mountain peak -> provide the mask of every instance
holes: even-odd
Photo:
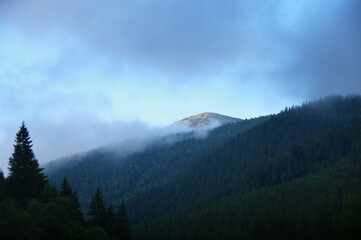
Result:
[[[240,121],[241,119],[231,117],[211,112],[206,112],[185,118],[176,122],[175,124],[177,125],[200,129],[200,128],[209,127],[213,125],[217,126],[222,125],[228,123]]]

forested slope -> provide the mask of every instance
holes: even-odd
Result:
[[[67,159],[53,162],[47,165],[45,171],[48,175],[51,183],[59,187],[63,178],[67,177],[78,194],[82,209],[88,209],[90,198],[98,186],[104,194],[106,200],[115,204],[119,204],[123,199],[127,200],[155,186],[160,186],[165,184],[178,172],[182,172],[185,167],[189,165],[192,161],[220,146],[229,139],[268,119],[270,117],[260,117],[255,119],[243,120],[239,122],[227,124],[214,129],[208,132],[200,131],[176,134],[156,139],[150,144],[143,149],[135,153],[125,156],[120,155],[115,147],[107,148],[102,148],[74,156]],[[64,160],[64,164],[60,163]]]
[[[208,161],[204,165],[204,172],[199,171],[199,166],[185,178],[179,178],[178,193],[175,197],[184,201],[176,201],[176,208],[172,211],[159,218],[152,232],[153,239],[180,239],[184,237],[198,239],[308,239],[358,239],[360,233],[361,215],[361,124],[360,120],[342,129],[326,133],[319,138],[312,139],[291,146],[284,152],[259,164],[249,165],[245,168],[237,168],[237,164],[227,162],[228,166],[218,170],[221,166]],[[157,191],[157,201],[164,203],[164,199],[171,198],[172,194],[166,195],[167,190]],[[132,208],[146,208],[137,202]],[[198,181],[204,177],[211,180],[206,183]],[[212,172],[207,175],[203,175],[207,168]],[[145,205],[153,204],[152,209],[157,205],[155,201]],[[222,155],[217,155],[218,159],[224,159]],[[142,209],[139,212],[146,212]]]
[[[117,211],[110,205],[106,206],[101,192],[98,189],[92,198],[88,214],[89,218],[85,221],[82,214],[77,196],[66,179],[63,179],[59,193],[54,187],[50,186],[38,163],[32,148],[32,142],[24,121],[16,135],[13,154],[9,159],[9,174],[5,179],[2,172],[0,172],[0,239],[5,240],[25,240],[29,239],[56,240],[86,240],[99,240],[97,239],[105,240],[109,239],[116,240],[132,240],[131,229],[126,210],[125,203],[121,203]]]
[[[216,129],[205,139],[188,139],[169,146],[154,145],[144,152],[135,154],[122,163],[110,161],[99,155],[81,162],[78,167],[64,168],[54,174],[50,174],[50,179],[56,182],[65,175],[74,182],[80,196],[86,196],[83,190],[90,187],[86,184],[100,185],[107,199],[115,201],[126,199],[131,221],[135,225],[140,224],[145,217],[149,223],[148,233],[135,234],[135,238],[167,239],[359,239],[361,218],[361,96],[333,96],[296,107],[287,108],[280,113],[245,127],[241,127],[244,122],[227,125]]]

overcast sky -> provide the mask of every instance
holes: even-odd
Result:
[[[353,0],[258,0],[181,0],[0,0],[0,166],[4,171],[12,151],[13,140],[22,120],[26,122],[33,140],[35,154],[41,163],[66,155],[86,150],[115,141],[155,133],[154,128],[168,125],[175,121],[201,112],[210,111],[241,118],[248,118],[278,112],[286,107],[331,94],[361,93],[361,1]]]

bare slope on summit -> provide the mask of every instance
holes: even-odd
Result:
[[[206,112],[200,114],[188,117],[176,122],[175,124],[178,125],[183,126],[187,126],[193,128],[197,128],[197,129],[210,126],[213,125],[217,125],[217,126],[233,122],[241,121],[241,119],[231,117],[210,112]]]

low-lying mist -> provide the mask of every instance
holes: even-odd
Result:
[[[82,160],[87,154],[98,153],[108,153],[117,156],[117,160],[137,152],[141,152],[152,146],[166,145],[170,145],[180,141],[192,138],[206,138],[210,130],[221,125],[217,120],[213,120],[208,126],[198,129],[191,128],[186,126],[182,126],[175,124],[170,125],[166,127],[160,127],[138,128],[133,133],[130,128],[126,128],[127,136],[123,130],[123,135],[116,138],[117,135],[111,137],[105,135],[107,132],[100,133],[100,139],[104,140],[108,137],[107,141],[101,142],[97,142],[98,146],[82,151],[78,151],[73,154],[64,155],[60,158],[54,159],[50,162],[43,163],[42,166],[46,168],[46,171],[51,171],[64,164],[72,161],[75,163]],[[121,133],[123,129],[118,129],[119,133]],[[113,142],[109,142],[112,138]],[[113,133],[110,130],[108,133]]]
[[[87,152],[95,149],[99,149],[111,151],[121,156],[133,153],[137,151],[142,151],[145,147],[154,142],[170,144],[180,140],[176,133],[188,133],[194,130],[188,127],[175,124],[163,127],[154,127],[144,122],[139,121],[127,122],[118,121],[108,122],[101,121],[89,116],[76,117],[65,120],[56,122],[47,122],[39,120],[24,121],[28,128],[33,144],[33,150],[38,161],[43,166],[49,162],[58,159],[65,159],[70,156]],[[8,161],[13,151],[13,145],[16,133],[21,122],[17,123],[8,123],[0,129],[0,167],[7,176],[8,173]],[[195,131],[191,137],[206,137],[208,130],[220,125],[216,121],[206,127]],[[170,134],[171,136],[164,138]]]

